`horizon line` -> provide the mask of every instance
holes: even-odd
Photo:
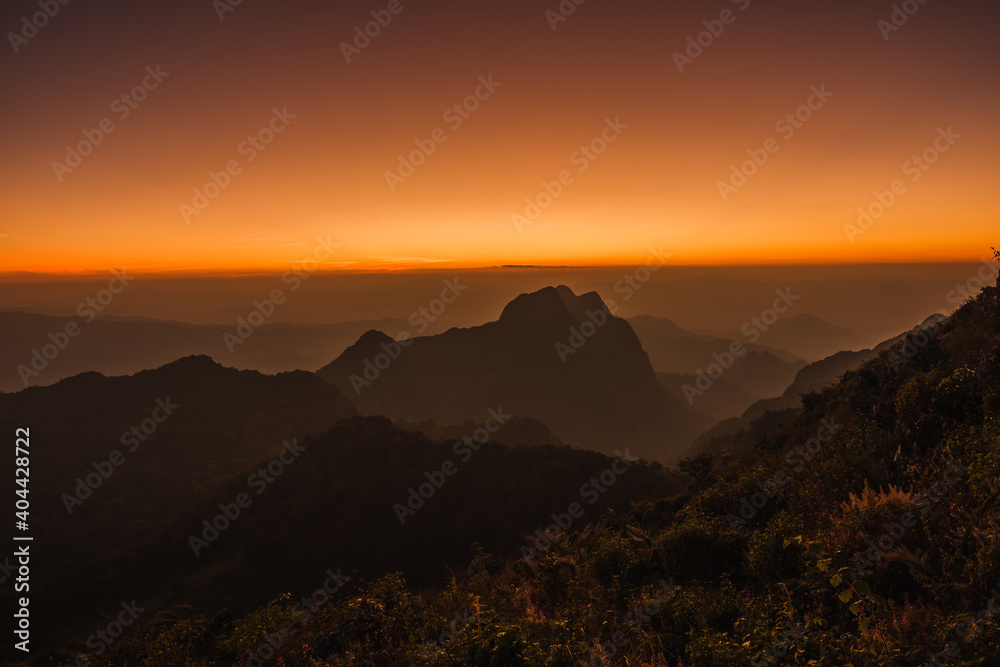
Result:
[[[280,276],[288,272],[288,266],[282,270],[270,270],[254,268],[234,269],[137,269],[119,266],[81,271],[0,271],[0,282],[79,280],[98,279],[115,270],[156,279],[229,279]],[[468,272],[582,271],[599,271],[621,269],[634,269],[638,266],[645,266],[645,262],[588,265],[512,263],[508,264],[464,265],[446,268],[441,266],[429,267],[412,266],[408,267],[346,268],[313,270],[308,273],[314,276],[385,274],[422,274]],[[987,256],[976,259],[892,260],[868,261],[781,261],[736,263],[718,262],[667,263],[659,268],[696,269],[728,269],[795,268],[952,265],[975,264],[994,260]],[[290,262],[293,266],[301,262]]]

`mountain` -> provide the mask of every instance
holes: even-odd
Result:
[[[703,340],[714,340],[713,336],[706,334],[701,334],[690,331],[678,325],[671,320],[664,318],[647,315],[638,315],[627,320],[641,340],[652,339],[673,340],[680,339]]]
[[[490,437],[491,441],[511,446],[540,446],[544,445],[567,446],[551,432],[545,424],[533,418],[511,417],[502,424]],[[470,421],[459,424],[442,425],[430,420],[412,423],[397,419],[393,424],[400,429],[422,433],[432,440],[443,441],[459,441],[473,433],[483,424]]]
[[[669,372],[694,373],[699,365],[711,362],[711,356],[716,353],[722,354],[728,351],[738,339],[748,351],[759,352],[768,352],[787,364],[794,364],[801,361],[801,358],[785,350],[749,342],[742,334],[729,338],[725,338],[686,330],[668,319],[645,315],[629,318],[628,321],[650,356],[651,363],[657,372]]]
[[[0,312],[0,383],[0,391],[14,392],[29,385],[48,385],[83,372],[94,371],[112,375],[123,375],[161,366],[184,356],[207,355],[238,368],[275,373],[315,367],[329,359],[331,352],[345,349],[365,331],[376,326],[395,332],[407,330],[408,325],[400,320],[360,321],[329,325],[296,325],[284,323],[269,323],[240,332],[249,335],[238,338],[236,321],[231,325],[196,325],[172,321],[135,318],[98,317],[89,322],[83,317],[62,317],[21,312]],[[74,337],[65,336],[67,326],[78,328]],[[54,345],[59,339],[65,343],[57,354]]]
[[[724,377],[731,383],[748,391],[763,397],[779,395],[796,376],[799,371],[808,364],[804,361],[800,361],[793,363],[786,363],[770,352],[758,352],[750,351],[738,358],[730,369],[726,370]]]
[[[806,363],[794,355],[785,351],[751,343],[742,335],[737,341],[689,332],[666,319],[648,316],[638,316],[628,320],[650,357],[650,361],[662,384],[674,396],[688,403],[690,395],[685,393],[684,387],[699,387],[699,378],[714,372],[713,367],[723,365],[724,375],[712,381],[712,392],[707,400],[702,396],[690,401],[692,408],[716,421],[737,416],[758,399],[780,395]]]
[[[300,371],[273,376],[223,367],[204,356],[191,356],[133,376],[109,377],[91,371],[45,387],[30,387],[16,393],[0,394],[0,425],[7,433],[23,427],[30,428],[30,468],[31,530],[37,544],[46,544],[32,560],[33,609],[40,627],[62,628],[69,617],[118,603],[127,592],[121,583],[136,583],[155,576],[148,568],[153,556],[143,550],[158,533],[181,519],[194,506],[205,512],[204,499],[213,498],[217,488],[282,452],[287,442],[326,431],[339,421],[358,414],[349,401],[335,388],[311,373]],[[13,496],[13,476],[0,484],[6,495]],[[73,591],[74,605],[65,605],[67,591]]]
[[[224,619],[190,610],[122,639],[93,664],[230,664],[259,656],[266,637],[281,637],[280,646],[265,645],[267,659],[289,664],[364,665],[754,665],[782,663],[804,665],[1000,665],[1000,632],[995,621],[1000,567],[1000,286],[987,288],[939,325],[907,334],[805,400],[778,423],[769,412],[719,456],[704,455],[681,463],[695,481],[686,490],[576,523],[554,513],[563,524],[523,551],[474,549],[466,567],[453,569],[445,584],[430,587],[394,573],[337,593],[314,608],[293,607],[301,592],[320,586],[321,576],[253,611]],[[298,570],[280,570],[290,580],[307,582]],[[393,460],[378,449],[371,460]],[[494,475],[494,489],[511,486]],[[564,513],[565,502],[544,509]]]
[[[443,425],[472,421],[483,425],[491,409],[542,421],[562,442],[611,454],[626,447],[644,457],[668,461],[709,421],[663,390],[637,337],[627,322],[610,314],[596,291],[577,296],[566,286],[557,286],[518,296],[506,306],[497,321],[466,329],[452,329],[442,334],[396,342],[382,332],[369,331],[335,360],[317,372],[350,397],[362,412],[413,422],[429,419]]]
[[[723,376],[713,382],[711,389],[700,396],[691,396],[692,408],[716,422],[740,416],[749,406],[761,400],[760,394],[752,393],[729,381],[727,377]],[[689,396],[685,394],[685,387],[696,386],[698,377],[694,375],[682,375],[678,373],[657,373],[658,381],[668,392],[679,400],[688,401]]]
[[[780,396],[762,399],[753,403],[740,415],[725,419],[708,430],[697,439],[696,448],[705,447],[710,451],[728,446],[739,430],[750,428],[751,424],[768,413],[773,413],[766,424],[777,423],[782,417],[794,413],[800,405],[803,395],[819,391],[834,384],[846,372],[855,370],[868,360],[904,341],[907,337],[935,330],[948,320],[945,316],[934,314],[909,331],[882,342],[874,348],[857,351],[842,351],[803,367],[796,375],[794,380]]]
[[[639,316],[628,320],[650,357],[650,361],[656,373],[674,373],[695,378],[714,364],[726,363],[726,380],[743,390],[760,398],[779,394],[806,363],[796,356],[784,350],[751,343],[744,337],[726,339],[686,331],[668,320],[649,316]],[[740,352],[733,356],[733,348]]]
[[[807,361],[814,361],[823,359],[839,351],[860,349],[866,346],[864,337],[853,331],[833,324],[810,314],[805,313],[782,317],[760,334],[758,343],[785,350]]]
[[[142,627],[151,627],[160,612],[180,603],[245,612],[292,587],[307,593],[340,567],[358,580],[397,571],[427,584],[444,582],[450,569],[469,561],[475,541],[495,551],[516,551],[525,538],[573,501],[581,501],[588,521],[609,506],[624,512],[633,501],[679,492],[687,483],[683,476],[625,455],[623,459],[552,445],[507,447],[482,439],[436,442],[377,417],[362,417],[335,387],[305,370],[273,376],[227,368],[199,355],[123,378],[87,373],[51,385],[0,395],[0,430],[31,429],[31,534],[38,547],[31,562],[33,647],[55,642],[85,650],[84,639],[109,622],[102,617],[134,599],[145,610]],[[512,419],[507,438],[540,433],[537,424]],[[3,495],[15,497],[12,474],[0,483]],[[11,523],[0,534],[11,544]]]

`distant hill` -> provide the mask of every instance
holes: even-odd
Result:
[[[730,364],[723,377],[712,384],[711,398],[698,397],[691,407],[717,420],[737,416],[756,400],[780,395],[806,363],[787,351],[751,343],[742,335],[734,339],[726,339],[690,332],[666,319],[648,316],[639,316],[629,319],[663,384],[675,395],[688,402],[683,390],[684,385],[696,386],[699,374],[710,372],[710,367],[721,363]],[[736,342],[743,354],[733,357],[731,350]]]
[[[807,361],[814,361],[823,359],[834,353],[847,350],[857,350],[865,347],[865,338],[856,332],[833,324],[808,313],[803,313],[780,318],[759,336],[757,343],[785,350]]]
[[[695,333],[680,326],[671,320],[665,318],[646,315],[640,315],[628,319],[628,323],[632,326],[640,340],[650,339],[673,340],[680,339],[703,340],[715,340],[713,336],[707,334]]]
[[[737,432],[750,427],[753,422],[768,413],[779,415],[791,415],[799,408],[804,394],[818,391],[835,384],[844,373],[855,370],[865,362],[904,340],[906,336],[938,326],[948,319],[936,313],[913,329],[883,342],[874,348],[857,351],[842,351],[808,365],[799,370],[794,380],[780,396],[762,399],[750,405],[741,415],[724,420],[712,427],[698,438],[696,449],[705,448],[711,451],[728,446]]]
[[[98,317],[88,324],[80,317],[60,317],[20,312],[0,312],[0,384],[0,391],[13,392],[25,387],[17,366],[31,367],[34,351],[52,343],[49,335],[64,331],[68,323],[76,323],[81,332],[36,375],[28,375],[30,385],[47,385],[83,372],[95,371],[111,375],[127,374],[158,367],[184,356],[207,355],[230,366],[270,373],[315,368],[343,350],[365,331],[376,326],[395,333],[409,329],[405,321],[390,319],[323,325],[263,324],[241,343],[226,344],[222,335],[235,332],[237,325],[195,325],[171,321],[134,318]]]
[[[533,418],[512,417],[504,422],[490,437],[493,442],[513,446],[541,446],[545,445],[566,446],[560,439],[551,432],[545,424]],[[461,424],[447,425],[438,424],[430,420],[412,423],[397,419],[393,424],[400,429],[422,433],[432,440],[447,441],[456,441],[471,436],[482,426],[481,422],[468,421]]]
[[[351,398],[362,412],[413,422],[429,419],[446,425],[470,421],[483,423],[489,409],[502,408],[510,415],[538,419],[565,443],[609,453],[628,447],[651,460],[670,461],[708,420],[663,390],[636,335],[625,320],[609,315],[596,291],[579,296],[563,285],[521,295],[508,304],[497,321],[467,329],[453,329],[439,335],[413,339],[398,350],[391,338],[380,332],[369,332],[335,360],[317,372]],[[373,367],[378,360],[385,369]]]
[[[752,393],[733,383],[724,376],[714,382],[710,389],[693,401],[693,409],[709,417],[715,422],[739,416],[750,406],[761,399],[761,395]],[[695,386],[698,377],[694,375],[682,375],[678,373],[657,373],[658,382],[679,400],[688,400],[684,390],[684,386]]]
[[[731,338],[724,338],[707,334],[693,332],[680,327],[668,319],[644,315],[627,319],[650,357],[650,361],[657,372],[669,372],[692,373],[699,367],[711,362],[713,353],[724,354],[736,340],[740,341],[748,351],[769,353],[786,363],[793,364],[800,362],[801,358],[785,350],[749,342],[746,337],[741,334]]]
[[[444,582],[451,568],[468,562],[475,541],[492,550],[516,552],[526,535],[552,522],[551,513],[581,499],[581,485],[609,470],[615,460],[601,454],[548,445],[509,448],[488,441],[456,444],[457,437],[440,443],[377,417],[360,417],[337,388],[305,370],[273,376],[225,368],[202,356],[185,358],[154,370],[118,378],[88,372],[49,386],[0,395],[0,430],[13,434],[21,426],[30,426],[32,534],[39,548],[32,561],[33,648],[56,642],[79,649],[105,614],[134,599],[146,610],[144,625],[175,604],[191,603],[218,611],[224,605],[240,614],[292,588],[307,593],[321,584],[330,568],[358,579],[398,571],[426,584]],[[655,465],[632,461],[605,491],[586,497],[587,522],[609,506],[624,512],[632,501],[676,493],[685,487],[687,478]],[[538,424],[513,419],[506,435],[539,434]],[[222,507],[232,513],[242,493],[250,500],[237,517],[223,518]],[[14,498],[13,474],[0,483],[2,494]],[[415,507],[401,523],[398,507]],[[224,527],[210,535],[204,521]],[[11,524],[0,533],[10,544]],[[204,541],[195,554],[192,536]]]

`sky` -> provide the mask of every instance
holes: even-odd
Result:
[[[0,11],[5,40],[0,66],[5,92],[0,130],[0,275],[96,274],[118,267],[151,274],[278,273],[314,257],[323,271],[444,269],[518,265],[625,266],[643,263],[656,251],[676,265],[979,261],[996,239],[1000,44],[996,38],[1000,7],[988,1],[848,2],[721,0],[716,2],[417,0],[335,3],[252,0],[101,1],[9,0]]]

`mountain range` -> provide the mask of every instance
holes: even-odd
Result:
[[[271,375],[225,368],[204,357],[189,357],[152,371],[113,379],[91,372],[45,387],[0,395],[0,429],[32,424],[31,444],[40,450],[31,498],[37,506],[38,627],[58,628],[48,658],[65,663],[128,601],[150,611],[137,628],[87,660],[96,665],[222,664],[280,658],[283,664],[627,664],[765,664],[794,647],[794,661],[819,664],[895,665],[995,663],[1000,636],[988,619],[1000,573],[997,439],[1000,410],[1000,288],[989,287],[947,319],[936,316],[873,349],[835,354],[802,368],[781,398],[748,408],[736,433],[707,434],[674,471],[636,459],[633,449],[614,456],[547,443],[566,427],[543,394],[575,382],[606,382],[618,392],[638,380],[640,408],[611,404],[616,419],[643,418],[662,384],[628,323],[603,310],[599,296],[554,287],[517,298],[494,323],[403,342],[372,331],[320,372]],[[457,402],[415,425],[456,440],[440,443],[351,401],[352,377],[371,359],[379,373],[362,390],[399,413],[420,412],[429,395]],[[511,366],[537,384],[529,362],[553,376],[517,407],[553,413],[516,419],[483,382],[510,390]],[[511,447],[461,433],[486,427],[484,415],[535,441]],[[79,506],[66,504],[64,495],[111,464],[113,469]],[[334,578],[333,596],[313,604],[295,602]],[[128,446],[137,426],[148,439],[119,459],[108,449]],[[623,365],[619,375],[608,371],[609,358]],[[442,380],[423,377],[440,364]],[[475,406],[486,410],[459,422]]]
[[[331,568],[360,580],[397,570],[429,585],[444,581],[450,569],[469,561],[474,542],[496,552],[516,552],[528,534],[552,522],[548,509],[582,499],[580,483],[611,469],[617,458],[542,442],[509,448],[492,440],[431,440],[422,433],[397,427],[383,417],[362,417],[336,387],[306,371],[270,375],[224,367],[201,355],[129,376],[109,377],[91,371],[50,385],[0,395],[0,428],[10,432],[30,424],[31,460],[31,533],[40,548],[32,560],[32,605],[37,645],[82,645],[104,613],[134,599],[151,612],[141,620],[150,623],[158,611],[183,603],[221,611],[218,600],[240,614],[292,587],[305,592]],[[632,500],[680,491],[686,483],[684,476],[639,460],[625,448],[629,471],[602,492],[587,494],[587,516],[594,517],[608,507],[626,510]],[[538,425],[512,419],[505,437],[511,440],[544,432]],[[14,496],[12,475],[0,485],[6,495]],[[14,531],[3,530],[8,545]]]
[[[164,320],[102,316],[91,320],[77,316],[65,317],[14,311],[0,314],[0,391],[13,392],[30,385],[47,385],[83,372],[94,371],[112,375],[129,374],[161,366],[185,356],[207,355],[229,366],[271,373],[313,368],[328,361],[333,351],[343,350],[366,330],[376,327],[395,332],[408,330],[407,322],[390,318],[334,324],[305,325],[282,323],[267,323],[252,330],[252,334],[239,342],[227,344],[224,335],[236,336],[238,322],[228,325],[199,325]],[[79,331],[58,353],[36,358],[36,351],[40,353],[69,327],[76,326]]]
[[[442,424],[482,422],[490,408],[501,408],[515,416],[537,419],[566,443],[611,454],[626,446],[639,455],[664,462],[675,456],[711,422],[663,390],[640,342],[628,322],[611,314],[596,292],[576,296],[568,287],[559,286],[521,295],[507,305],[496,321],[468,329],[452,329],[441,334],[397,342],[378,330],[368,332],[338,358],[316,372],[350,398],[361,412],[410,421],[429,419]]]

